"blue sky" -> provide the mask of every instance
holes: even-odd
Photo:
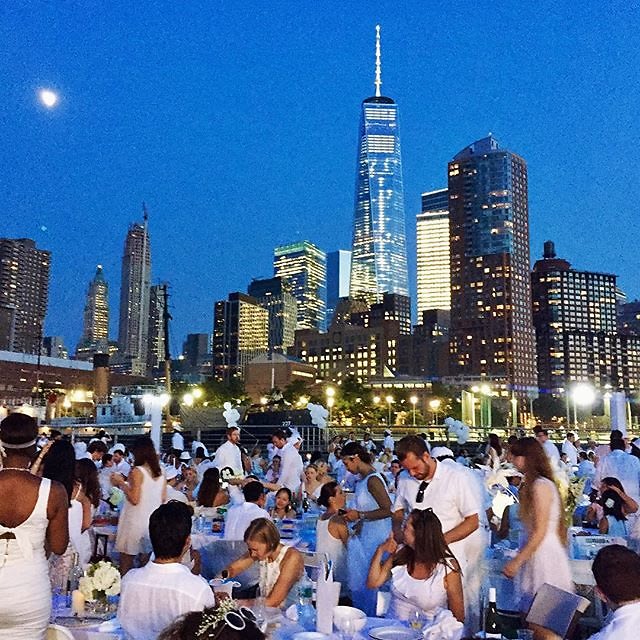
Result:
[[[578,268],[616,273],[631,299],[639,295],[637,242],[638,176],[635,159],[640,132],[640,49],[636,43],[640,12],[637,3],[465,2],[221,2],[99,2],[6,0],[0,6],[0,93],[0,236],[32,238],[53,254],[47,334],[63,335],[72,350],[80,336],[85,290],[99,262],[111,287],[112,333],[116,337],[121,254],[128,223],[140,219],[143,199],[149,208],[154,281],[170,282],[174,320],[171,350],[176,356],[187,332],[211,332],[213,302],[247,286],[252,277],[271,275],[273,246],[306,238],[328,251],[350,247],[360,101],[373,93],[375,23],[382,24],[383,92],[396,100],[400,109],[411,286],[415,289],[415,215],[420,209],[420,192],[446,185],[446,162],[465,145],[492,132],[503,146],[523,156],[528,162],[532,259],[541,256],[543,240],[554,239],[558,253]],[[37,103],[36,90],[41,87],[54,87],[62,97],[59,107],[49,112]]]

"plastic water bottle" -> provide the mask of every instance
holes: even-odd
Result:
[[[313,583],[304,571],[303,575],[298,584],[298,601],[297,606],[298,622],[306,631],[313,631],[316,627],[316,611],[312,604],[313,590]]]

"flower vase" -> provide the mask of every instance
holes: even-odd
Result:
[[[110,604],[107,595],[103,592],[97,592],[95,600],[88,602],[87,605],[91,612],[97,615],[103,615],[107,614],[110,610]]]

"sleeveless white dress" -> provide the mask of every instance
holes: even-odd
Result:
[[[291,547],[283,545],[273,561],[270,562],[265,560],[259,561],[259,583],[260,595],[268,598],[280,575],[282,562],[287,552]],[[291,588],[283,606],[287,607],[296,602],[298,595],[299,579]]]
[[[440,562],[429,577],[424,579],[413,578],[409,573],[406,565],[392,567],[391,591],[392,595],[389,616],[401,620],[408,620],[414,611],[419,610],[434,618],[440,609],[448,609],[448,599],[444,581],[448,569]]]
[[[377,548],[391,533],[391,516],[377,520],[363,520],[361,529],[358,535],[350,536],[348,546],[348,561],[349,583],[354,606],[363,610],[369,616],[375,616],[376,610],[377,590],[367,588],[366,584],[371,560]],[[375,510],[380,507],[368,489],[368,481],[372,476],[378,477],[386,491],[386,484],[380,473],[372,473],[357,481],[355,489],[356,510],[365,512]]]
[[[558,528],[561,516],[560,496],[552,480],[540,477],[534,483],[548,483],[553,490],[553,498],[551,504],[548,525],[544,538],[532,557],[524,563],[516,576],[516,587],[520,600],[519,611],[528,611],[535,595],[541,586],[546,583],[568,591],[574,591],[567,549],[563,544],[558,534]],[[525,535],[529,535],[525,524]]]
[[[13,528],[6,527],[0,524],[0,536],[13,533],[14,539],[0,539],[0,640],[40,640],[45,638],[51,607],[51,594],[48,571],[48,565],[44,549],[46,532],[49,522],[47,516],[47,507],[51,483],[49,479],[43,478],[39,486],[37,502],[31,514],[23,523]]]
[[[145,466],[137,466],[143,477],[138,505],[134,505],[125,498],[119,521],[115,545],[118,552],[135,556],[141,553],[146,554],[151,553],[152,549],[149,534],[149,517],[162,503],[163,488],[166,482],[164,474],[160,474],[157,478],[153,478]]]
[[[330,519],[323,520],[319,518],[316,524],[316,552],[325,553],[329,559],[333,562],[333,574],[334,580],[341,582],[341,591],[343,595],[348,591],[347,576],[347,567],[346,546],[341,539],[334,538],[329,531],[329,527]]]

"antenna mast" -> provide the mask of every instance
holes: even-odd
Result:
[[[380,35],[380,25],[376,25],[376,56],[375,79],[375,96],[380,98],[381,94],[381,87],[382,83],[381,76],[381,58]]]

